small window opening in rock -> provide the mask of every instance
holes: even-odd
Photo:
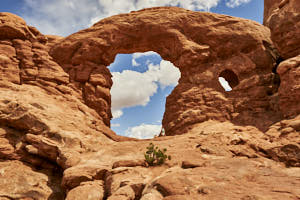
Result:
[[[230,91],[239,84],[239,81],[237,75],[231,70],[225,69],[227,70],[222,71],[219,76],[219,81],[221,85],[224,89],[226,91]]]
[[[166,98],[172,91],[177,84],[181,75],[179,69],[174,66],[171,62],[163,60],[159,54],[152,52],[125,54],[118,54],[116,57],[114,62],[108,67],[112,75],[113,85],[111,89],[111,96],[112,102],[111,107],[113,118],[111,121],[111,129],[119,135],[141,139],[149,139],[160,135],[160,133],[164,130],[161,123],[165,109]]]

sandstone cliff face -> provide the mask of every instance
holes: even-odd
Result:
[[[265,12],[266,13],[264,20],[264,24],[270,28],[272,34],[271,36],[272,40],[279,51],[281,56],[286,59],[299,55],[300,53],[299,43],[300,37],[299,25],[300,21],[300,6],[298,0],[284,0],[280,1],[266,1],[265,4],[273,4],[265,6]]]
[[[280,64],[277,71],[280,75],[281,81],[281,85],[279,89],[280,103],[280,107],[286,117],[291,117],[295,116],[299,114],[300,108],[299,104],[300,92],[300,80],[299,76],[300,70],[299,65],[300,45],[300,6],[299,1],[295,0],[287,0],[277,1],[265,0],[265,13],[264,24],[270,28],[271,32],[271,37],[281,56],[284,62]]]
[[[153,8],[112,17],[102,20],[90,28],[74,34],[66,38],[42,35],[36,28],[27,26],[21,18],[8,13],[0,13],[0,199],[91,199],[128,200],[225,199],[300,199],[300,144],[299,85],[299,56],[291,57],[277,66],[279,55],[275,47],[277,47],[281,56],[280,43],[272,43],[269,29],[252,21],[214,14],[193,12],[178,8]],[[136,140],[119,136],[109,129],[110,117],[110,89],[112,85],[111,75],[106,66],[112,62],[117,53],[130,53],[151,50],[158,52],[163,58],[172,62],[180,69],[182,75],[179,84],[168,98],[163,124],[169,136],[161,137],[150,140]],[[154,167],[146,167],[143,156],[149,141],[167,150],[173,159],[162,166]],[[226,94],[218,83],[218,76],[225,77],[234,90]],[[277,80],[279,75],[281,79],[280,87]]]
[[[103,123],[103,119],[93,110],[86,106],[82,97],[81,86],[71,82],[68,74],[49,56],[48,51],[53,42],[60,38],[44,36],[32,27],[28,27],[22,19],[9,13],[0,13],[0,20],[0,67],[0,158],[3,162],[0,191],[0,197],[20,199],[29,196],[34,199],[61,199],[65,195],[59,185],[62,174],[62,170],[77,164],[80,160],[79,156],[82,151],[93,151],[94,147],[112,143],[112,140],[122,140],[122,137],[117,136]],[[25,179],[26,183],[18,190],[14,190],[15,184],[21,184],[22,176],[33,176]],[[22,164],[9,160],[19,160],[27,163],[29,167],[22,168]],[[10,176],[11,180],[6,180],[13,172],[16,176]],[[46,169],[40,172],[40,168]]]
[[[71,35],[51,49],[50,53],[54,59],[58,63],[70,74],[71,80],[84,85],[82,89],[87,105],[95,109],[107,121],[111,116],[109,106],[110,106],[109,89],[112,84],[105,67],[112,63],[117,53],[125,53],[142,52],[151,50],[159,53],[163,59],[170,61],[181,70],[181,78],[177,87],[167,99],[166,109],[163,121],[163,125],[167,135],[182,134],[189,125],[212,119],[224,121],[230,120],[240,124],[251,124],[263,129],[275,121],[280,120],[280,111],[270,103],[277,100],[273,95],[277,90],[274,84],[274,75],[272,71],[276,58],[272,57],[270,33],[267,28],[252,21],[208,13],[193,12],[178,8],[152,8],[145,12],[141,11],[108,18],[101,21],[90,28]],[[234,89],[231,93],[225,93],[217,79],[224,74]],[[95,82],[95,75],[104,77],[108,83]]]

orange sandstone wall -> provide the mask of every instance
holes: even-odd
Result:
[[[300,99],[300,40],[300,2],[297,0],[283,0],[279,1],[273,0],[265,0],[264,24],[270,28],[271,32],[271,38],[275,46],[278,50],[283,61],[278,67],[277,73],[279,73],[281,80],[281,84],[279,90],[279,102],[280,108],[282,112],[285,117],[294,117],[300,113],[300,107],[299,103]]]
[[[143,52],[152,50],[160,54],[163,59],[171,61],[174,65],[180,69],[182,75],[178,85],[167,99],[166,109],[163,122],[167,135],[182,134],[192,124],[212,119],[223,121],[230,120],[239,124],[252,124],[263,130],[281,117],[277,104],[278,99],[274,95],[277,91],[278,85],[274,84],[274,76],[272,72],[277,56],[273,51],[269,29],[255,22],[223,15],[201,12],[194,12],[179,8],[153,8],[135,12],[114,16],[100,21],[90,28],[81,31],[66,38],[51,49],[50,53],[56,62],[60,64],[69,75],[71,82],[78,83],[82,89],[83,97],[87,105],[95,109],[108,126],[111,117],[110,108],[110,97],[109,90],[112,84],[109,71],[104,67],[112,63],[117,53],[126,53]],[[233,91],[225,93],[218,82],[218,78],[221,73],[227,74],[230,82],[234,87]]]

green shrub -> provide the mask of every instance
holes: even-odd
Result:
[[[145,154],[144,153],[145,160],[150,166],[161,165],[168,159],[169,160],[171,160],[171,156],[169,156],[165,154],[167,150],[166,148],[162,150],[161,150],[156,146],[152,143],[150,143]]]

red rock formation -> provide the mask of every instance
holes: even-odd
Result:
[[[168,98],[163,123],[167,135],[183,134],[190,125],[212,119],[223,121],[230,120],[240,124],[251,124],[263,129],[280,118],[280,112],[270,104],[275,99],[270,95],[274,94],[272,69],[274,62],[270,50],[266,48],[264,44],[271,45],[270,34],[267,28],[252,21],[208,13],[188,11],[180,8],[154,8],[127,14],[110,17],[99,22],[92,27],[69,36],[51,49],[51,55],[70,75],[71,80],[82,84],[84,96],[87,105],[97,110],[107,124],[111,116],[109,108],[110,104],[109,89],[112,83],[108,72],[105,67],[112,63],[117,53],[125,53],[142,52],[152,50],[159,53],[165,60],[169,60],[180,69],[182,75],[179,84]],[[229,82],[235,81],[234,91],[226,93],[220,85],[217,78],[225,71],[232,73]],[[94,73],[105,78],[109,83],[100,85],[94,81]]]
[[[300,28],[299,30],[300,22],[300,5],[299,1],[295,0],[287,0],[277,1],[265,0],[265,9],[264,24],[270,28],[271,32],[271,37],[280,54],[283,60],[288,59],[280,64],[277,71],[280,76],[281,80],[281,84],[279,90],[279,94],[280,108],[285,117],[293,117],[298,115],[300,110],[299,102],[300,96],[300,80],[299,76],[300,72],[299,62],[300,48]]]
[[[83,30],[66,38],[42,35],[36,28],[30,27],[19,17],[6,13],[0,13],[0,199],[127,199],[157,200],[180,199],[279,199],[300,199],[300,170],[300,139],[299,135],[300,127],[298,81],[299,57],[291,58],[279,64],[277,71],[281,78],[280,88],[276,81],[278,75],[271,72],[276,70],[275,62],[279,56],[270,39],[269,29],[252,21],[221,15],[189,11],[178,8],[153,8],[112,17],[102,20],[89,29]],[[112,62],[117,53],[129,53],[153,50],[161,54],[164,59],[172,61],[180,70],[182,75],[178,85],[167,99],[166,111],[163,124],[169,136],[140,141],[115,135],[109,128],[110,118],[110,99],[111,75],[106,66]],[[167,149],[167,153],[172,156],[172,160],[161,166],[145,167],[144,154],[149,142]],[[226,93],[218,83],[220,74],[228,80],[234,91]],[[284,120],[282,113],[290,118]]]
[[[299,103],[300,97],[300,54],[297,56],[286,60],[279,65],[277,71],[280,76],[281,80],[279,91],[280,103],[280,107],[286,117],[293,117],[299,115],[300,111],[300,107]]]
[[[264,24],[270,28],[272,34],[271,36],[272,40],[279,51],[281,56],[286,59],[296,56],[300,54],[300,49],[299,45],[300,37],[300,33],[299,26],[300,22],[299,18],[300,14],[300,5],[298,0],[284,0],[278,1],[270,0],[266,0],[265,3],[266,7],[265,8]]]
[[[269,17],[271,16],[272,12],[278,8],[280,3],[283,1],[281,0],[264,0],[264,16],[263,23],[265,26],[267,22]]]
[[[21,199],[26,197],[34,199],[63,199],[64,193],[56,182],[61,182],[62,170],[75,165],[80,162],[80,153],[87,151],[95,151],[94,147],[112,143],[112,140],[127,140],[129,139],[116,135],[103,123],[103,119],[93,110],[86,106],[82,97],[82,85],[70,82],[70,78],[60,65],[54,62],[48,51],[58,38],[51,35],[48,43],[48,37],[43,35],[36,29],[28,26],[20,17],[7,13],[0,13],[0,121],[0,159],[7,170],[2,171],[0,186],[0,197],[15,198]],[[27,175],[32,173],[32,178],[23,179],[27,183],[19,190],[14,190],[15,184],[19,184],[24,171]],[[5,181],[10,175],[15,167],[15,177],[11,177],[11,182]],[[8,160],[19,160],[25,163],[30,167],[22,166],[21,162],[16,163]],[[28,191],[34,191],[31,195]]]

